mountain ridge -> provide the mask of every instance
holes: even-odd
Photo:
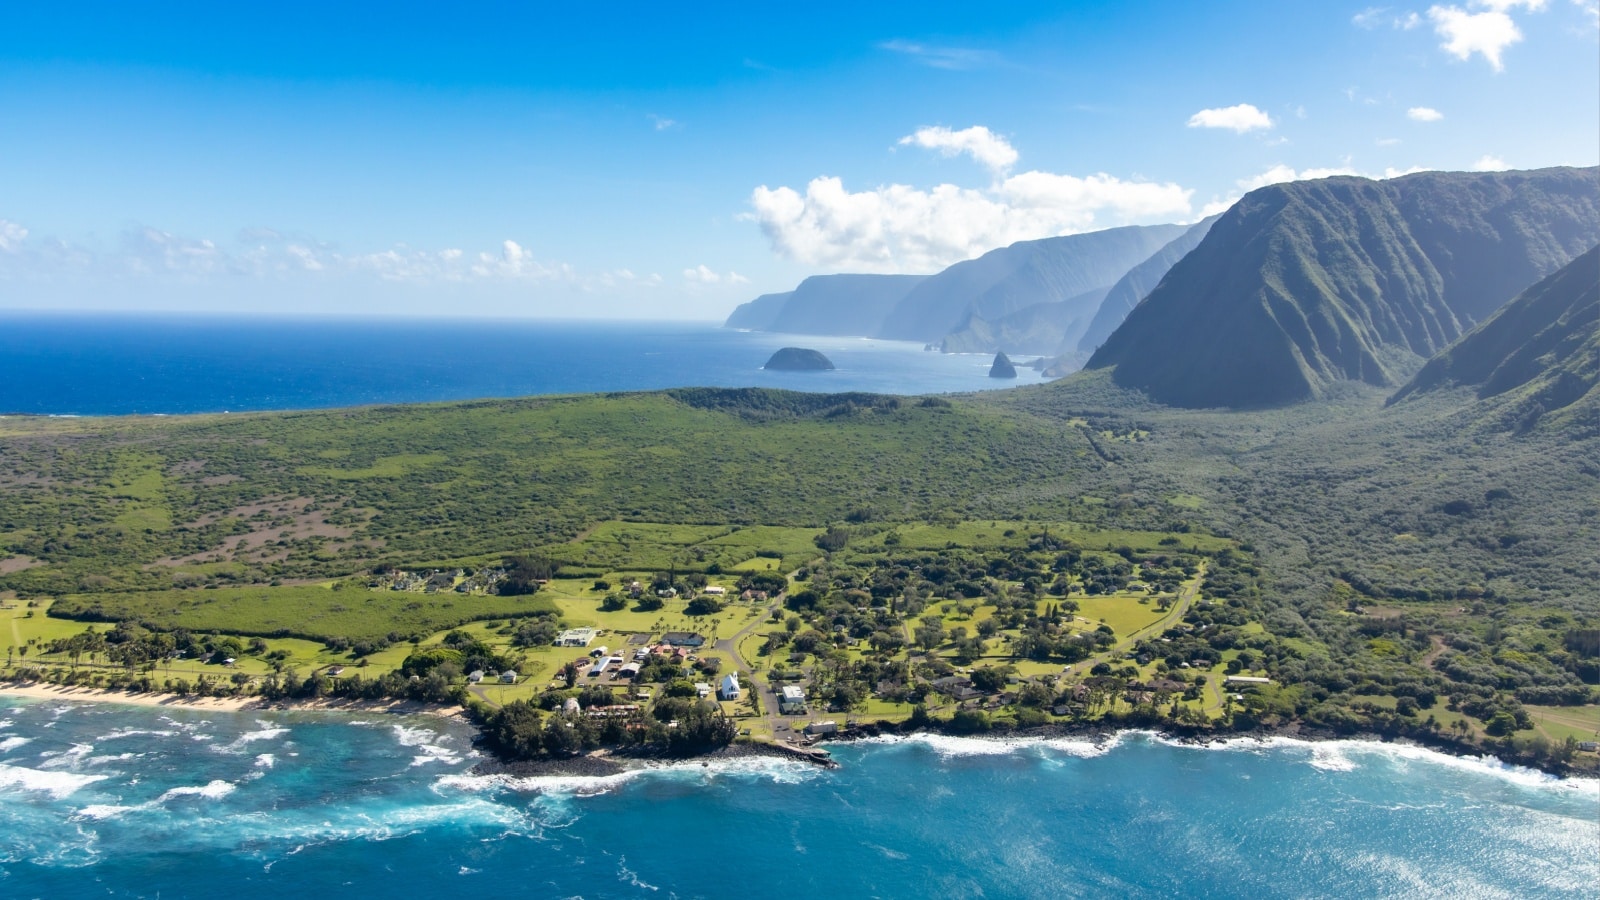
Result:
[[[1269,186],[1253,191],[1228,210],[1090,358],[1088,368],[1112,368],[1115,383],[1144,391],[1158,402],[1183,407],[1267,407],[1308,399],[1345,380],[1396,387],[1427,357],[1441,350],[1521,289],[1565,264],[1600,239],[1600,169],[1556,168],[1502,173],[1421,173],[1385,181],[1345,176]]]

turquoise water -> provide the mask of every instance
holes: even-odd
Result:
[[[1600,875],[1600,787],[1487,763],[1375,743],[1232,742],[1216,749],[1175,745],[1151,735],[1128,734],[1103,747],[1076,740],[1000,743],[939,737],[838,746],[836,771],[769,759],[681,765],[609,778],[510,778],[473,775],[469,730],[430,718],[300,712],[240,714],[0,698],[0,894],[9,897],[282,897],[292,895],[534,897],[737,897],[818,893],[839,897],[1322,896],[1485,897],[1593,896]]]
[[[907,395],[985,390],[1041,381],[1038,371],[1021,369],[1017,380],[989,379],[990,356],[938,354],[906,342],[746,333],[703,323],[612,323],[495,320],[205,317],[169,315],[51,314],[0,312],[0,413],[59,415],[171,414],[351,406],[550,394],[650,390],[685,386],[772,387],[815,392],[863,391]],[[831,372],[767,372],[761,367],[777,348],[794,345],[820,350],[838,367]]]

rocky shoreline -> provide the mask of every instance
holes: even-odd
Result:
[[[484,747],[485,759],[473,770],[478,774],[506,774],[516,776],[604,776],[668,764],[711,763],[733,759],[759,757],[791,759],[830,768],[839,765],[827,756],[824,744],[850,742],[886,736],[910,736],[919,732],[984,740],[1086,739],[1097,744],[1110,742],[1123,732],[1146,730],[1158,733],[1167,739],[1201,746],[1241,739],[1269,740],[1405,742],[1454,756],[1473,759],[1490,758],[1565,778],[1595,778],[1595,767],[1577,767],[1552,759],[1509,758],[1492,748],[1421,730],[1390,734],[1367,731],[1343,733],[1296,720],[1275,725],[1235,731],[1176,726],[1159,722],[1055,723],[1035,727],[978,733],[884,721],[864,723],[821,739],[807,749],[771,741],[740,740],[713,752],[686,757],[601,750],[572,757],[528,760],[501,760]],[[266,710],[429,715],[471,723],[471,718],[462,707],[409,701],[267,700],[254,696],[209,698],[152,692],[135,692],[66,686],[36,682],[0,682],[0,692],[28,698],[236,712]]]

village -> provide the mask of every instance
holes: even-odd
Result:
[[[688,708],[709,712],[730,722],[739,737],[800,748],[859,728],[933,723],[967,733],[1115,720],[1202,727],[1281,714],[1286,699],[1269,672],[1292,652],[1247,618],[1237,593],[1249,588],[1250,562],[1215,538],[1122,532],[1111,536],[993,521],[855,531],[839,542],[838,529],[792,535],[763,531],[761,540],[789,538],[778,550],[742,546],[705,560],[696,553],[729,537],[641,523],[606,524],[575,543],[534,554],[419,568],[383,567],[329,598],[365,591],[366,603],[414,605],[396,595],[449,604],[514,603],[504,615],[475,618],[439,632],[366,641],[186,633],[187,643],[129,667],[132,626],[82,626],[37,613],[12,611],[12,635],[45,625],[54,640],[18,639],[6,659],[13,674],[25,666],[50,680],[89,685],[144,684],[151,689],[219,695],[297,691],[334,697],[382,692],[438,701],[459,698],[490,713],[521,704],[548,718],[602,723],[660,718],[669,727]],[[1466,714],[1438,708],[1438,727],[1462,729]],[[1552,735],[1572,732],[1551,722]]]

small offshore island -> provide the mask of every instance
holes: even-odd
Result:
[[[826,371],[835,369],[834,364],[822,353],[813,349],[790,347],[784,347],[775,352],[762,368],[777,371]]]

